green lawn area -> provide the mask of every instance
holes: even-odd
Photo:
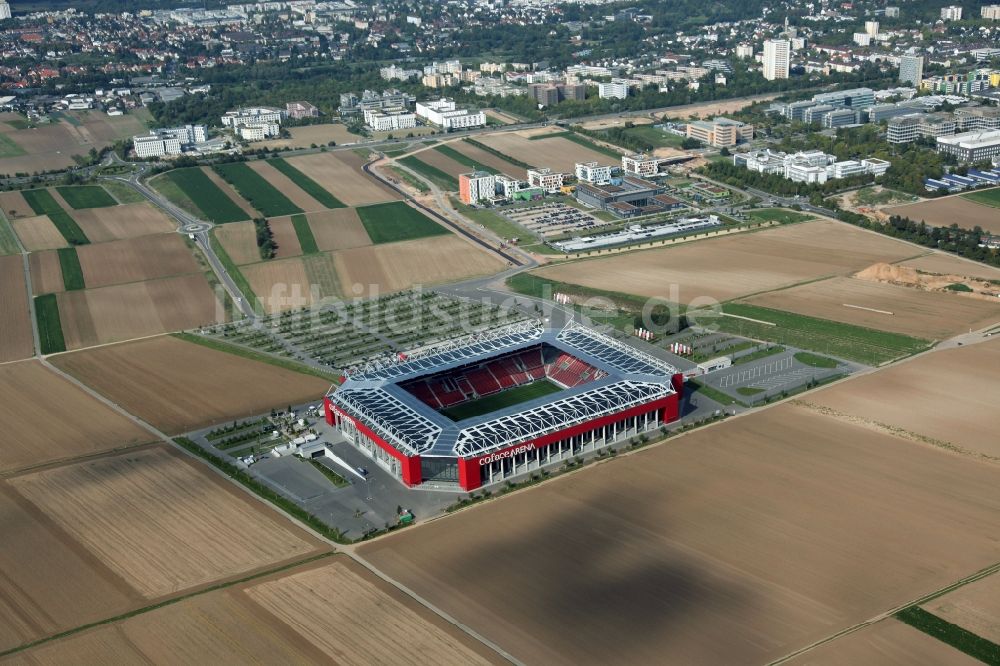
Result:
[[[1000,208],[1000,188],[989,189],[971,192],[961,197],[979,204]]]
[[[986,664],[1000,664],[1000,645],[979,636],[957,625],[951,623],[917,606],[913,606],[896,613],[895,617],[899,620],[972,657]]]
[[[622,156],[621,153],[605,146],[596,143],[585,137],[574,132],[566,132],[568,133],[556,135],[604,155],[620,161]]]
[[[524,239],[531,236],[531,234],[490,209],[476,209],[462,203],[455,197],[449,197],[450,203],[464,216],[480,224],[505,239],[516,238]]]
[[[138,203],[147,200],[142,195],[130,186],[118,181],[110,180],[102,180],[102,187],[107,191],[121,204]]]
[[[328,208],[339,208],[346,207],[344,203],[331,194],[318,183],[281,158],[277,158],[269,161],[271,165],[290,179],[300,188],[315,199],[324,206]]]
[[[0,255],[7,255],[19,253],[20,249],[15,235],[8,221],[4,215],[0,213]]]
[[[696,380],[688,380],[685,384],[685,392],[698,393],[724,406],[735,405],[747,406],[744,403],[712,387],[705,383],[699,382]]]
[[[755,222],[768,222],[775,221],[784,224],[809,220],[816,216],[781,208],[767,208],[763,209],[748,210],[750,219]]]
[[[736,389],[737,393],[744,396],[752,396],[761,393],[765,391],[765,389],[757,387],[740,387]]]
[[[35,308],[42,354],[48,354],[66,351],[65,343],[62,330],[56,294],[46,294],[35,298]]]
[[[297,214],[290,217],[301,247],[304,254],[314,254],[320,252],[305,214]]]
[[[56,188],[65,201],[74,209],[104,208],[117,205],[117,201],[102,187],[93,185],[85,186],[61,186]]]
[[[411,155],[399,159],[398,162],[413,170],[439,187],[447,191],[457,191],[458,187],[457,179],[437,168],[418,159],[417,155]]]
[[[541,380],[522,386],[517,387],[441,410],[442,414],[454,421],[459,421],[499,410],[504,408],[558,392],[564,390],[554,383],[547,380]]]
[[[43,189],[23,190],[22,195],[38,216],[44,214],[49,217],[68,243],[72,245],[83,245],[91,242],[69,214],[63,210],[48,191]]]
[[[320,462],[319,460],[307,459],[307,462],[313,466],[337,487],[345,487],[350,485],[349,481],[339,474]]]
[[[77,252],[75,247],[57,249],[58,257],[64,284],[66,291],[81,290],[86,288],[85,281],[82,269]]]
[[[0,158],[8,158],[22,156],[27,154],[25,150],[14,142],[10,137],[5,134],[0,134]]]
[[[238,191],[240,195],[250,203],[252,207],[267,217],[275,217],[304,212],[264,178],[243,162],[234,162],[216,165],[212,168]]]
[[[361,207],[356,209],[361,220],[372,242],[376,244],[394,242],[448,234],[447,230],[414,208],[401,201],[397,201]]]
[[[166,180],[176,186],[181,193],[196,206],[202,215],[209,220],[217,224],[222,224],[249,219],[248,215],[238,206],[198,167],[190,167],[167,172],[164,176]],[[164,188],[159,191],[178,205],[183,207],[183,200],[173,201],[170,188]]]
[[[656,128],[651,125],[638,125],[624,130],[626,134],[634,136],[643,140],[651,144],[656,148],[667,147],[680,147],[685,138]]]
[[[824,353],[870,365],[874,365],[912,354],[925,349],[930,345],[929,341],[902,335],[741,303],[728,303],[723,306],[724,313],[750,318],[775,324],[770,326],[732,317],[720,317],[713,319],[711,323],[723,332]]]

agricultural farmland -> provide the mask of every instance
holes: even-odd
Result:
[[[982,263],[963,258],[953,254],[935,251],[924,256],[902,262],[898,265],[933,274],[957,274],[985,280],[1000,280],[1000,268],[993,267]]]
[[[417,209],[402,202],[393,202],[357,208],[357,213],[372,242],[376,244],[411,240],[449,233],[446,229],[432,220]]]
[[[765,663],[996,562],[996,540],[984,527],[1000,509],[1000,492],[994,467],[792,405],[783,405],[679,437],[670,442],[459,513],[451,517],[360,546],[358,554],[385,573],[527,663],[577,664],[609,662]],[[482,529],[482,525],[504,525],[502,530]]]
[[[0,418],[5,426],[4,445],[0,450],[0,471],[9,471],[150,441],[150,434],[116,413],[65,379],[46,369],[37,360],[0,365]],[[51,418],[52,410],[58,407],[60,418]],[[46,446],[38,446],[41,440]]]
[[[160,429],[170,433],[181,433],[197,428],[317,399],[329,390],[329,382],[186,342],[170,336],[153,338],[58,356],[51,360],[54,364]]]
[[[275,158],[266,163],[286,177],[316,201],[326,208],[338,208],[345,207],[343,203],[323,188],[314,180],[291,165],[281,158]]]
[[[182,237],[177,234],[158,234],[85,246],[77,250],[87,286],[92,288],[195,273],[200,271],[199,265]]]
[[[174,231],[177,225],[159,209],[147,203],[131,203],[96,209],[87,209],[74,211],[73,216],[78,225],[93,243],[100,243]]]
[[[117,205],[117,201],[100,186],[92,185],[85,186],[67,186],[57,187],[56,191],[69,206],[74,209],[80,209],[103,208]]]
[[[199,210],[205,218],[217,224],[223,224],[253,218],[253,214],[245,211],[212,180],[201,168],[193,167],[168,171],[161,177],[176,186]],[[164,195],[170,198],[170,191],[165,191]],[[174,202],[179,205],[183,206],[183,202]],[[155,179],[151,184],[156,187]]]
[[[339,250],[370,245],[371,241],[358,214],[357,209],[351,208],[347,208],[307,214],[307,219],[318,247],[322,251]]]
[[[402,157],[398,160],[399,164],[415,173],[444,191],[458,191],[457,177],[420,157],[428,151],[424,151],[418,155],[409,155]],[[447,159],[443,155],[439,155],[440,161]]]
[[[289,216],[269,219],[269,224],[276,247],[275,258],[283,258],[299,256],[303,254],[302,248],[295,228]]]
[[[303,307],[313,304],[310,280],[305,270],[303,259],[298,257],[278,259],[241,266],[240,270],[266,312],[270,313]],[[339,296],[338,292],[327,296]]]
[[[893,618],[889,618],[878,623],[834,640],[791,660],[791,666],[855,666],[859,664],[892,664],[900,666],[938,666],[945,664],[956,666],[981,666],[981,662],[916,629]]]
[[[524,177],[524,169],[486,151],[465,141],[459,140],[447,143],[447,146],[457,151],[472,161],[488,169],[502,173],[512,177],[520,178]]]
[[[277,168],[272,162],[258,160],[246,163],[248,167],[264,179],[272,186],[287,198],[292,205],[299,208],[303,211],[323,210],[326,206],[311,195],[294,181],[283,171]],[[304,182],[311,181],[299,171],[297,177]],[[292,171],[286,164],[285,171]],[[313,182],[318,190],[323,191]]]
[[[15,218],[11,223],[15,232],[26,249],[31,252],[67,247],[68,243],[56,226],[46,214],[36,216]]]
[[[399,199],[398,195],[375,179],[365,174],[361,168],[366,161],[350,151],[337,151],[293,157],[286,160],[290,165],[308,176],[324,189],[348,206],[360,206]]]
[[[676,247],[666,247],[620,254],[543,268],[535,273],[541,277],[597,289],[607,289],[610,285],[615,291],[650,297],[671,298],[671,288],[676,285],[681,303],[687,303],[700,295],[724,300],[775,289],[826,276],[843,275],[861,270],[879,261],[892,262],[913,256],[917,251],[908,244],[832,221],[822,220],[681,244]]]
[[[5,215],[11,219],[24,216],[29,216],[33,214],[31,207],[19,191],[5,191],[0,193],[0,207]]]
[[[256,233],[254,223],[249,221],[231,223],[214,229],[213,233],[233,261],[237,264],[244,264],[260,261],[260,253],[256,241]]]
[[[106,456],[11,478],[12,486],[145,598],[153,599],[316,552],[321,545],[248,502],[241,492],[173,450],[158,446],[112,456]]]
[[[18,254],[9,256],[0,256],[0,329],[0,363],[30,357],[34,353],[32,330],[27,290],[24,278],[22,257]]]
[[[265,216],[269,217],[301,213],[302,209],[290,200],[284,192],[280,191],[256,170],[246,163],[242,162],[222,163],[213,167],[214,171],[235,188],[238,193],[255,209]]]
[[[978,202],[969,195],[956,195],[885,209],[884,212],[890,215],[905,216],[918,222],[922,221],[931,226],[945,227],[955,224],[962,228],[971,229],[977,226],[990,233],[1000,234],[1000,217],[994,207],[986,203]]]
[[[577,162],[585,162],[596,161],[603,164],[615,163],[615,158],[560,136],[530,139],[523,132],[502,132],[493,134],[479,136],[476,140],[504,154],[537,167],[547,167],[557,171],[573,173]]]
[[[34,252],[29,255],[29,263],[32,285],[34,291],[33,296],[44,294],[61,292],[65,290],[58,252],[51,250],[38,252]]]
[[[923,609],[950,623],[955,624],[979,636],[1000,645],[1000,576],[993,574],[922,605]]]

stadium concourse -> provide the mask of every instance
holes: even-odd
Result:
[[[572,321],[559,330],[544,328],[538,321],[521,323],[475,335],[408,357],[401,355],[370,364],[348,375],[342,385],[324,398],[326,418],[351,443],[410,488],[431,481],[438,487],[454,487],[469,491],[554,464],[571,457],[598,450],[678,419],[683,377],[676,368],[630,346]]]

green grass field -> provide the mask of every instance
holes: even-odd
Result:
[[[497,213],[489,209],[476,209],[461,203],[457,197],[451,196],[449,200],[453,207],[466,217],[484,226],[503,238],[519,238],[523,240],[532,236],[527,230],[519,227]]]
[[[297,206],[265,179],[243,162],[228,163],[216,165],[212,168],[237,190],[240,195],[249,202],[251,206],[267,217],[272,217],[302,213],[302,209]]]
[[[770,222],[774,221],[783,224],[805,221],[814,218],[815,216],[780,208],[764,208],[764,209],[749,210],[749,216],[752,221],[759,222]]]
[[[19,253],[20,249],[15,235],[6,217],[0,212],[0,255],[7,255]]]
[[[492,412],[564,390],[551,381],[541,380],[529,384],[517,387],[441,410],[442,414],[454,421],[459,421]]]
[[[304,254],[314,254],[320,252],[305,214],[297,214],[290,217],[302,250]]]
[[[281,158],[277,158],[269,161],[271,165],[290,179],[300,188],[327,208],[340,208],[347,206],[325,189],[318,183]]]
[[[118,181],[112,180],[103,180],[102,187],[114,197],[118,203],[123,204],[138,203],[147,200],[142,195],[130,186]]]
[[[46,294],[35,298],[35,309],[42,354],[48,354],[66,351],[65,341],[62,330],[56,294]]]
[[[986,664],[1000,664],[1000,645],[979,636],[959,626],[945,620],[916,606],[912,606],[896,613],[895,617],[899,620],[972,657]]]
[[[196,206],[205,218],[217,224],[222,224],[249,219],[248,215],[237,205],[197,167],[191,167],[167,172],[164,176],[168,181],[177,187],[180,192]],[[160,189],[161,193],[170,198],[171,193],[169,189]],[[178,200],[177,205],[183,204]]]
[[[32,124],[24,118],[15,118],[4,121],[4,122],[11,127],[17,130],[23,130],[33,126]]]
[[[13,141],[10,137],[5,134],[0,134],[0,158],[8,158],[22,156],[27,154],[24,149]]]
[[[989,189],[971,192],[961,196],[964,198],[975,203],[1000,208],[1000,188]]]
[[[404,165],[441,188],[447,191],[457,191],[458,187],[458,183],[457,179],[437,168],[418,159],[417,155],[412,155],[398,159],[398,162]]]
[[[356,208],[359,216],[372,242],[376,244],[394,242],[448,234],[447,230],[416,209],[409,206],[403,202],[398,201]]]
[[[578,134],[574,132],[569,132],[565,134],[559,134],[558,136],[578,144],[596,152],[600,153],[606,156],[621,161],[622,153],[597,143],[584,136]]]
[[[723,332],[805,349],[871,365],[875,365],[924,350],[930,345],[930,341],[897,334],[740,303],[728,303],[723,306],[724,313],[750,318],[775,324],[771,326],[732,317],[718,317],[709,322],[704,320],[703,325],[713,325]]]
[[[63,210],[48,191],[43,189],[23,190],[22,195],[38,216],[44,214],[49,217],[68,243],[72,245],[83,245],[91,242],[69,214]]]
[[[61,248],[57,251],[65,289],[69,291],[86,289],[84,276],[77,252],[75,247]]]
[[[59,193],[73,209],[83,209],[108,207],[117,205],[116,201],[106,190],[99,186],[93,185],[86,186],[61,186],[56,188]]]
[[[626,134],[635,136],[651,144],[656,148],[667,147],[675,147],[679,149],[685,138],[656,128],[651,125],[638,125],[625,130]]]

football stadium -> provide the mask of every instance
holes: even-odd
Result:
[[[684,377],[666,362],[573,321],[560,329],[545,328],[538,322],[523,322],[456,340],[446,346],[369,364],[346,377],[344,383],[324,398],[326,418],[346,439],[410,488],[424,484],[470,491],[607,447],[677,419]]]

